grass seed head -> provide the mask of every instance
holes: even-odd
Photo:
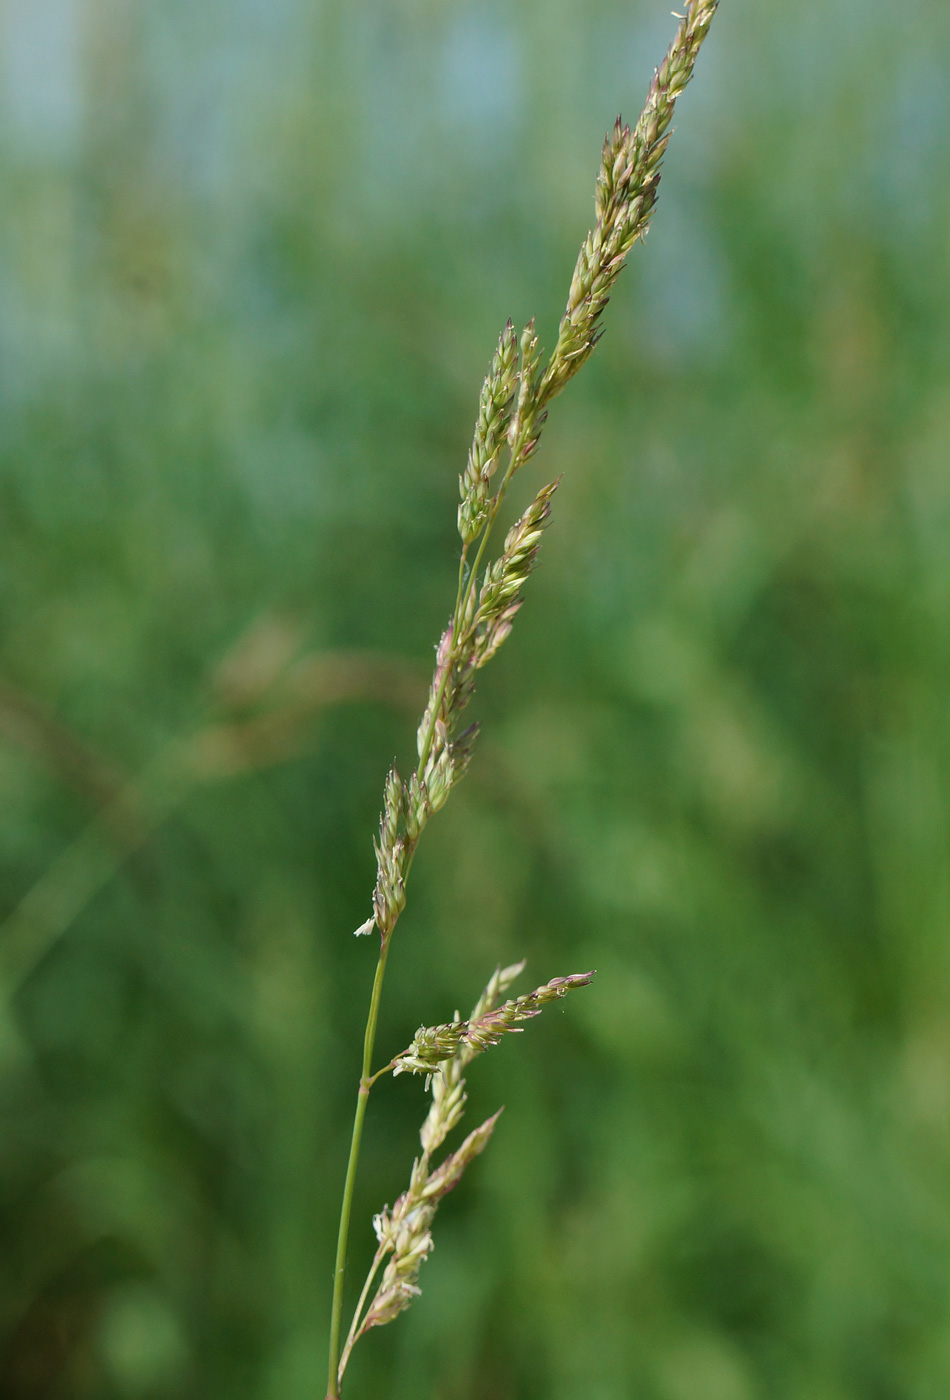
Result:
[[[655,202],[675,104],[689,80],[719,0],[688,0],[675,37],[654,77],[640,118],[632,131],[618,119],[604,142],[595,195],[595,223],[580,248],[555,348],[543,372],[533,320],[518,337],[510,321],[503,331],[482,387],[472,445],[461,480],[458,525],[463,543],[456,610],[439,643],[427,706],[418,733],[419,768],[404,785],[393,767],[387,782],[378,842],[374,916],[358,932],[378,925],[385,948],[405,901],[405,880],[416,842],[429,816],[441,807],[467,766],[478,728],[458,733],[459,719],[473,691],[475,671],[493,656],[508,634],[521,603],[521,589],[535,563],[557,482],[543,488],[506,536],[501,556],[485,568],[480,589],[475,584],[487,540],[511,478],[536,451],[549,404],[590,356],[601,334],[599,320],[629,250],[647,231]],[[430,1158],[462,1116],[465,1104],[463,1071],[472,1059],[539,1014],[545,1005],[592,981],[592,972],[554,979],[532,992],[496,1005],[523,963],[494,973],[469,1019],[431,1028],[421,1027],[408,1048],[387,1068],[427,1075],[433,1099],[419,1135],[423,1153],[413,1164],[409,1189],[374,1221],[379,1246],[339,1362],[339,1323],[351,1195],[344,1196],[333,1303],[330,1396],[335,1397],[353,1345],[369,1329],[393,1320],[419,1293],[417,1274],[432,1248],[431,1224],[438,1204],[490,1139],[498,1114],[479,1127],[433,1171]],[[375,1034],[378,1000],[374,995],[365,1041],[364,1085]],[[385,1271],[364,1315],[363,1307],[383,1261]],[[491,486],[505,448],[509,457],[498,487]],[[353,1178],[359,1135],[354,1132],[347,1191]],[[468,561],[469,546],[480,541],[474,561]]]

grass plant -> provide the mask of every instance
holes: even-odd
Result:
[[[488,1144],[499,1115],[495,1112],[435,1167],[431,1159],[462,1118],[465,1102],[463,1071],[473,1059],[539,1013],[545,1004],[591,982],[592,971],[555,978],[531,993],[497,1004],[524,964],[496,969],[469,1018],[418,1030],[410,1046],[374,1072],[373,1061],[380,1004],[392,938],[405,904],[410,870],[422,832],[468,769],[478,732],[477,724],[465,725],[463,717],[474,690],[476,675],[506,641],[523,600],[523,588],[536,563],[558,482],[545,484],[506,534],[501,551],[491,560],[489,545],[512,480],[536,453],[550,404],[585,363],[601,336],[600,318],[630,249],[649,229],[676,100],[689,81],[719,0],[689,0],[674,38],[652,81],[641,116],[632,130],[618,119],[605,140],[595,196],[595,223],[581,247],[554,349],[545,364],[532,320],[519,334],[510,320],[502,331],[482,388],[472,446],[460,483],[458,526],[461,542],[457,592],[452,614],[438,644],[428,702],[417,731],[418,765],[406,781],[393,765],[386,782],[376,851],[377,871],[372,913],[355,933],[379,935],[379,951],[364,1036],[362,1065],[340,1215],[331,1316],[327,1400],[336,1400],[353,1346],[370,1330],[395,1319],[419,1293],[418,1272],[432,1248],[431,1226],[439,1203]],[[432,1100],[420,1133],[421,1155],[414,1161],[407,1191],[374,1219],[378,1247],[344,1341],[344,1287],[350,1223],[366,1108],[372,1087],[382,1076],[407,1072],[425,1075]]]
[[[7,5],[2,29],[18,80],[3,91],[0,399],[0,782],[4,795],[0,841],[0,1230],[0,1396],[35,1400],[324,1400],[334,1247],[377,936],[347,937],[370,912],[380,792],[392,754],[408,778],[438,640],[456,597],[455,511],[484,372],[508,316],[554,348],[604,134],[620,107],[631,122],[677,22],[653,0],[365,0],[239,5]],[[608,337],[560,402],[497,520],[486,563],[539,487],[563,474],[524,609],[467,713],[483,723],[468,776],[422,839],[384,985],[373,1071],[408,1051],[416,1029],[467,1017],[492,968],[530,960],[500,1003],[561,973],[598,968],[597,978],[465,1070],[466,1115],[431,1155],[429,1173],[503,1103],[490,1145],[436,1212],[420,1297],[392,1326],[362,1334],[344,1375],[343,1400],[755,1400],[950,1396],[950,725],[949,265],[944,250],[950,9],[931,5],[770,7],[737,0],[718,9],[665,164],[658,217],[602,318]],[[354,1201],[340,1350],[378,1242],[371,1218],[406,1192],[430,1099],[409,1071],[372,1088]],[[394,1253],[368,1286],[365,1315]]]

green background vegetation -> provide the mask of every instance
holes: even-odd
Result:
[[[5,1400],[309,1400],[322,1396],[333,1237],[374,948],[349,936],[368,913],[380,788],[393,753],[408,767],[434,644],[454,595],[456,492],[483,372],[502,323],[535,315],[549,348],[590,211],[601,137],[619,108],[632,119],[675,23],[655,0],[5,0],[0,9],[0,573],[0,868],[5,926],[0,934],[0,1392]],[[533,479],[565,475],[526,608],[475,701],[484,736],[470,775],[425,836],[392,958],[379,1053],[472,1001],[495,963],[529,957],[525,986],[596,965],[598,980],[473,1067],[469,1124],[508,1105],[490,1149],[443,1208],[419,1303],[354,1354],[351,1400],[934,1400],[950,1395],[950,889],[947,786],[950,581],[950,9],[940,0],[725,0],[678,118],[653,229],[612,298],[603,346],[552,413]],[[403,1189],[423,1108],[420,1083],[403,1078],[374,1096],[355,1213],[353,1279],[372,1253],[371,1214]]]

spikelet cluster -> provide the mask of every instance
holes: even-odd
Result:
[[[464,1042],[431,1081],[432,1102],[420,1132],[421,1156],[414,1161],[409,1186],[392,1207],[381,1211],[372,1221],[379,1245],[342,1354],[339,1373],[341,1379],[354,1344],[369,1329],[392,1321],[419,1295],[418,1272],[433,1248],[431,1228],[439,1203],[457,1184],[469,1163],[486,1147],[500,1115],[501,1109],[468,1135],[460,1147],[432,1169],[432,1157],[462,1117],[466,1100],[463,1070],[477,1052]],[[475,1023],[491,1013],[499,999],[525,966],[522,962],[503,969],[497,968],[468,1019]],[[373,1280],[385,1260],[383,1276],[364,1314],[363,1307]]]
[[[651,84],[645,106],[633,131],[618,118],[604,145],[595,198],[595,224],[581,247],[556,345],[538,392],[542,406],[555,396],[586,361],[600,337],[599,321],[613,286],[634,243],[646,234],[657,198],[661,161],[669,141],[675,103],[692,76],[697,56],[719,0],[692,0],[670,47]]]
[[[522,587],[536,564],[542,535],[550,515],[552,498],[559,484],[559,479],[542,489],[506,536],[502,554],[486,571],[479,594],[473,624],[473,664],[476,669],[482,667],[492,658],[511,631],[514,618],[523,603]]]
[[[520,1032],[521,1023],[538,1015],[547,1003],[564,997],[571,990],[591,983],[594,972],[553,979],[532,992],[508,1001],[501,1007],[480,1012],[467,1020],[457,1020],[432,1028],[420,1027],[411,1045],[393,1061],[393,1074],[408,1073],[432,1075],[444,1061],[452,1059],[464,1044],[471,1057],[499,1043],[506,1034]]]
[[[537,560],[542,535],[550,515],[552,498],[557,488],[557,480],[541,490],[506,535],[502,552],[485,570],[479,590],[471,588],[458,615],[449,622],[439,642],[428,702],[417,732],[419,764],[407,782],[402,784],[394,764],[388,776],[376,850],[377,878],[373,899],[374,915],[356,931],[367,934],[375,924],[384,940],[390,936],[405,903],[405,883],[415,846],[430,817],[444,805],[452,789],[467,771],[479,730],[476,723],[462,729],[460,721],[474,690],[476,672],[492,658],[510,633],[514,618],[523,603],[522,589]],[[488,426],[476,439],[480,453],[473,452],[469,462],[483,461],[481,454],[497,444]],[[486,425],[498,420],[500,399],[484,392]],[[503,338],[493,366],[498,362],[499,394],[503,392],[507,361],[500,358],[507,343]],[[489,480],[491,473],[483,464],[479,480]],[[483,458],[493,472],[493,457]]]
[[[477,1053],[461,1040],[452,1058],[442,1062],[440,1073],[432,1077],[430,1084],[432,1102],[427,1116],[420,1131],[420,1139],[424,1152],[429,1156],[437,1150],[462,1117],[466,1100],[463,1072]],[[512,983],[524,970],[525,962],[521,962],[504,968],[497,968],[472,1011],[470,1019],[477,1020],[493,1009]]]
[[[391,1211],[384,1209],[373,1221],[380,1249],[389,1256],[380,1285],[363,1321],[361,1332],[395,1319],[421,1291],[416,1282],[421,1265],[434,1247],[430,1228],[440,1201],[457,1185],[466,1167],[487,1145],[502,1110],[498,1110],[494,1115],[469,1134],[459,1148],[447,1157],[435,1171],[429,1173],[425,1154],[414,1163],[409,1189],[397,1201]]]
[[[375,922],[383,933],[393,927],[405,903],[405,879],[407,844],[401,833],[406,809],[405,792],[394,764],[387,778],[378,840],[375,844],[377,867],[377,880],[373,898]]]

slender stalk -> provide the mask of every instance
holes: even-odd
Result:
[[[343,1293],[348,1239],[353,1197],[361,1143],[363,1125],[371,1086],[371,1071],[379,1009],[389,947],[389,938],[385,938],[382,943],[375,974],[369,1012],[364,1037],[363,1059],[341,1210],[334,1275],[334,1286],[331,1319],[327,1400],[337,1400],[339,1393],[340,1334],[342,1325]]]
[[[345,1370],[349,1355],[355,1342],[366,1303],[373,1283],[386,1254],[385,1248],[381,1244],[377,1251],[360,1295],[346,1340],[343,1347],[340,1369]]]

